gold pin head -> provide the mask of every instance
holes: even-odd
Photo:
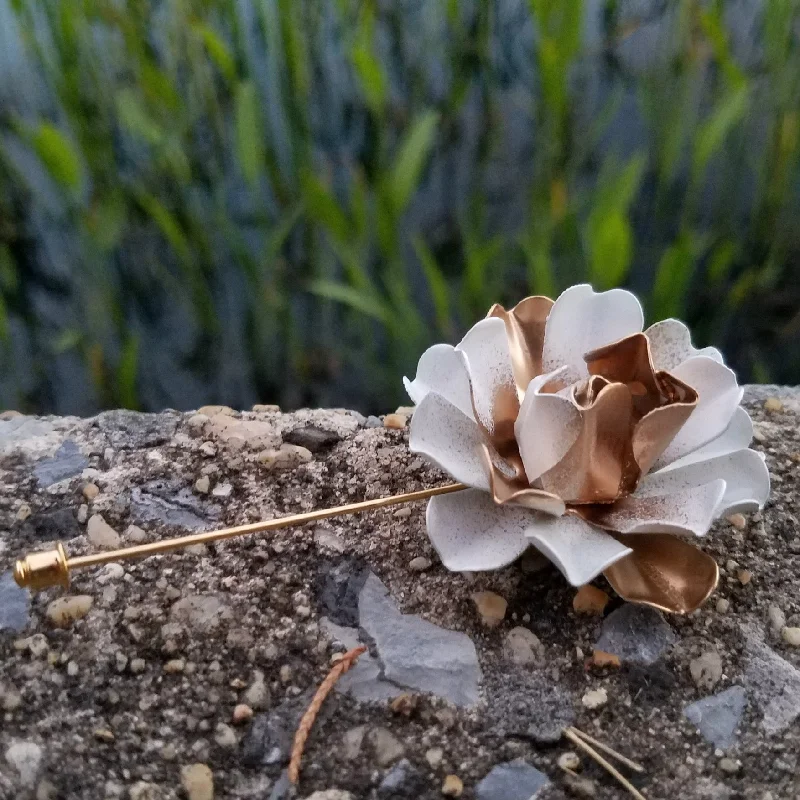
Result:
[[[60,542],[55,549],[39,553],[32,553],[22,560],[17,561],[14,570],[14,578],[19,587],[39,590],[55,586],[69,587],[69,570],[66,553]]]

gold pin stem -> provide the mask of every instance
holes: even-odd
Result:
[[[307,512],[213,531],[209,531],[106,552],[68,558],[60,544],[54,551],[31,554],[17,563],[14,572],[15,581],[21,586],[39,589],[55,585],[69,586],[69,573],[75,569],[90,567],[118,561],[167,553],[193,545],[229,539],[253,533],[271,531],[345,515],[358,513],[426,499],[435,496],[460,491],[468,487],[459,483],[335,507]]]

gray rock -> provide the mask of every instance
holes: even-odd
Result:
[[[654,664],[667,649],[673,645],[676,640],[675,634],[660,612],[651,608],[630,604],[626,604],[613,612],[604,620],[601,636],[596,645],[597,649],[616,655],[624,662],[646,665]]]
[[[477,703],[481,673],[474,644],[467,635],[441,628],[414,615],[401,615],[382,582],[374,575],[369,574],[359,595],[359,624],[375,643],[385,679],[402,686],[438,695],[459,706],[470,706]]]
[[[20,783],[25,787],[33,787],[39,774],[43,758],[42,748],[34,742],[19,741],[11,744],[5,752],[5,760],[18,774]]]
[[[369,415],[366,420],[363,427],[370,428],[383,428],[383,423],[381,419],[375,416]]]
[[[80,535],[81,531],[76,518],[74,511],[68,508],[60,508],[55,510],[34,515],[24,524],[21,531],[24,536],[31,539],[42,541],[52,541],[62,539],[70,539]]]
[[[332,446],[341,440],[341,436],[338,432],[321,428],[313,425],[306,425],[294,429],[288,432],[283,435],[283,440],[288,443],[304,447],[313,453]]]
[[[333,622],[340,626],[354,627],[359,625],[359,595],[370,572],[362,562],[352,559],[342,559],[338,561],[323,565],[318,580],[318,593],[324,613]]]
[[[415,767],[406,759],[402,759],[385,775],[378,788],[378,797],[387,800],[400,800],[404,798],[415,798],[425,789],[425,779]]]
[[[492,729],[501,737],[531,739],[539,746],[550,746],[561,741],[563,728],[573,724],[575,717],[573,700],[568,690],[557,682],[553,682],[542,670],[533,670],[526,668],[508,668],[495,676],[487,687],[487,711]]]
[[[284,770],[272,788],[272,790],[269,796],[269,800],[286,800],[293,795],[293,787],[289,779],[288,770]]]
[[[28,591],[17,586],[11,572],[0,575],[0,631],[9,631],[18,632],[24,629],[28,622],[29,618],[30,596]]]
[[[763,642],[763,633],[753,625],[742,625],[745,640],[744,685],[763,713],[762,726],[768,734],[778,734],[786,731],[800,715],[800,671],[782,658]]]
[[[154,481],[141,487],[134,488],[131,492],[130,507],[134,520],[138,523],[160,523],[193,530],[204,530],[219,517],[220,510],[218,506],[207,503],[200,499],[188,488],[173,481]]]
[[[398,760],[404,755],[405,749],[403,745],[400,741],[388,728],[378,727],[369,729],[366,735],[367,740],[371,748],[375,760],[379,766],[386,767]]]
[[[270,712],[256,715],[241,745],[241,755],[244,765],[251,767],[267,766],[279,764],[288,764],[293,740],[299,721],[312,699],[317,687],[312,687],[296,697],[288,698]],[[324,703],[315,723],[320,726],[333,712],[333,703]]]
[[[402,688],[383,679],[380,662],[368,653],[364,653],[358,660],[336,683],[336,690],[362,702],[375,703],[383,703],[403,693]],[[339,626],[323,616],[320,621],[321,628],[333,639],[337,640],[349,650],[359,645],[358,629]]]
[[[45,488],[63,480],[77,476],[88,467],[89,463],[74,441],[67,438],[52,457],[41,460],[35,466],[33,472],[41,488]]]
[[[230,620],[233,615],[231,610],[224,602],[214,595],[190,595],[175,602],[170,611],[170,617],[174,621],[192,628],[196,633],[200,633],[215,630],[222,622]]]
[[[685,716],[697,727],[703,738],[717,748],[725,750],[733,746],[736,739],[736,731],[747,704],[747,697],[745,689],[740,686],[734,686],[728,689],[709,697],[704,698],[686,707],[684,711]]]
[[[95,420],[108,437],[111,445],[115,450],[135,449],[158,446],[170,440],[176,432],[178,421],[177,415],[166,413],[161,414],[136,412],[127,410],[114,410],[100,413]]]
[[[544,786],[550,784],[547,776],[521,759],[516,760],[495,766],[475,787],[475,796],[477,800],[532,800]]]

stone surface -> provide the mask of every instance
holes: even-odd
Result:
[[[556,764],[566,749],[560,730],[571,723],[644,762],[647,772],[635,779],[646,797],[688,800],[782,800],[797,795],[800,742],[800,653],[782,638],[781,630],[800,626],[800,469],[800,391],[750,387],[746,401],[754,416],[756,450],[766,455],[774,494],[763,511],[733,522],[721,519],[697,544],[725,569],[716,593],[699,612],[682,617],[650,615],[652,630],[634,630],[633,659],[647,641],[649,664],[623,659],[619,667],[598,665],[593,653],[606,623],[601,616],[574,613],[575,589],[533,549],[503,570],[471,574],[450,573],[442,566],[425,533],[424,502],[209,545],[201,550],[76,571],[68,596],[90,596],[94,601],[86,617],[60,630],[48,620],[48,604],[66,595],[59,589],[16,598],[0,607],[5,619],[27,603],[24,630],[0,629],[0,798],[18,800],[189,800],[180,780],[183,767],[203,763],[212,771],[217,798],[281,800],[347,792],[352,800],[382,800],[384,791],[416,800],[440,800],[446,774],[458,776],[467,799],[496,767],[520,759],[551,778],[535,800],[616,797],[622,790],[585,758],[579,779],[568,778]],[[0,575],[8,576],[17,557],[61,540],[72,556],[95,551],[86,534],[88,519],[97,513],[130,544],[433,487],[449,479],[408,448],[408,427],[394,430],[344,410],[245,411],[217,408],[206,414],[169,412],[144,418],[124,412],[91,419],[17,417],[0,423]],[[343,649],[360,641],[370,646],[365,683],[377,697],[358,699],[345,682],[359,677],[355,668],[326,699],[308,737],[298,792],[289,787],[285,767],[298,721]],[[683,711],[700,700],[713,702],[732,686],[744,687],[748,699],[727,753],[705,741]],[[443,686],[464,683],[477,702],[458,707],[437,692],[441,663],[431,670],[429,650],[443,633],[469,645],[476,658],[456,667]],[[44,487],[34,471],[68,441],[72,441],[89,464],[81,473]],[[530,630],[541,643],[541,657],[532,664],[515,664],[503,649],[514,627]],[[469,596],[486,590],[509,603],[499,627],[486,628]],[[5,757],[10,747],[30,743],[42,750],[31,784]],[[723,672],[713,690],[697,684],[690,665],[711,651],[718,653]],[[416,689],[387,679],[381,646],[389,642],[387,669],[408,658],[417,677],[433,675]],[[379,612],[370,632],[360,622],[359,598],[371,573],[387,591],[367,604]],[[383,729],[402,747],[402,755],[384,768],[377,763],[371,731]],[[285,445],[310,452],[275,470],[259,461],[259,453]],[[335,432],[329,443],[289,441],[302,427]],[[604,687],[608,704],[591,711],[580,702],[586,691]],[[612,617],[623,604],[599,577],[610,599],[603,613]],[[429,644],[396,656],[391,641],[409,642]],[[767,396],[780,398],[783,412],[764,412]],[[416,571],[409,565],[417,557],[431,560],[431,568]],[[666,625],[668,646],[650,641]],[[215,598],[207,615],[194,598]],[[200,477],[208,477],[207,495],[193,488]],[[101,489],[89,501],[82,490],[90,483]],[[212,496],[216,486],[231,487],[226,496]],[[754,577],[741,584],[742,569]]]
[[[466,634],[446,630],[416,616],[400,614],[383,583],[373,574],[369,574],[359,595],[359,624],[376,644],[386,679],[399,685],[435,694],[461,706],[469,706],[477,703],[480,671],[474,644]]]
[[[616,655],[624,662],[647,665],[655,663],[674,643],[677,638],[662,614],[654,609],[630,604],[626,604],[608,615],[603,623],[601,636],[595,645],[597,649]]]
[[[0,574],[0,632],[5,631],[17,632],[23,630],[27,624],[29,617],[30,596],[27,590],[22,589],[15,583],[12,572]]]
[[[548,777],[543,773],[523,760],[520,759],[497,765],[475,786],[475,800],[531,800],[536,797],[540,790],[550,783]]]
[[[57,598],[48,605],[46,613],[49,620],[54,626],[62,628],[68,627],[74,622],[83,618],[91,609],[94,599],[88,595],[69,595]]]
[[[115,549],[120,547],[121,538],[117,532],[105,521],[101,515],[96,514],[89,518],[87,528],[87,535],[91,543],[98,549]]]
[[[504,656],[512,663],[524,666],[534,664],[544,652],[540,641],[533,632],[526,628],[518,626],[507,633],[503,645]]]
[[[719,653],[715,650],[709,650],[690,662],[690,671],[695,684],[700,688],[709,689],[713,689],[722,677],[723,672],[722,661]]]
[[[83,470],[89,466],[89,462],[81,452],[77,444],[73,441],[68,439],[63,443],[52,457],[41,460],[34,466],[34,474],[40,486],[46,488],[58,482],[80,475]]]
[[[213,775],[210,769],[206,764],[197,763],[182,768],[181,773],[181,782],[188,799],[189,800],[213,800],[214,796],[214,788]]]
[[[698,729],[703,737],[716,748],[724,750],[729,749],[735,742],[737,729],[747,704],[746,690],[740,686],[734,686],[717,694],[702,699],[686,707],[684,714]]]
[[[38,744],[28,741],[15,741],[5,750],[5,761],[17,773],[20,784],[24,787],[33,787],[36,783],[40,770],[44,754],[42,749]]]
[[[506,599],[494,592],[484,591],[471,594],[472,599],[479,615],[485,626],[492,628],[498,626],[503,620],[505,616],[508,604]]]

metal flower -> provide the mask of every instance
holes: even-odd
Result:
[[[694,349],[686,325],[671,318],[643,330],[643,311],[634,294],[618,289],[596,294],[588,284],[568,288],[555,302],[545,297],[528,297],[509,312],[497,305],[455,346],[436,344],[422,355],[414,381],[403,379],[416,408],[410,429],[410,449],[427,457],[470,489],[430,499],[427,511],[427,531],[446,568],[461,571],[480,571],[507,566],[531,545],[546,555],[575,587],[585,584],[602,572],[622,598],[673,612],[688,613],[702,604],[718,583],[716,561],[693,545],[690,539],[703,536],[719,516],[761,509],[769,494],[769,475],[762,456],[748,447],[752,438],[752,421],[740,405],[742,390],[716,348]]]

